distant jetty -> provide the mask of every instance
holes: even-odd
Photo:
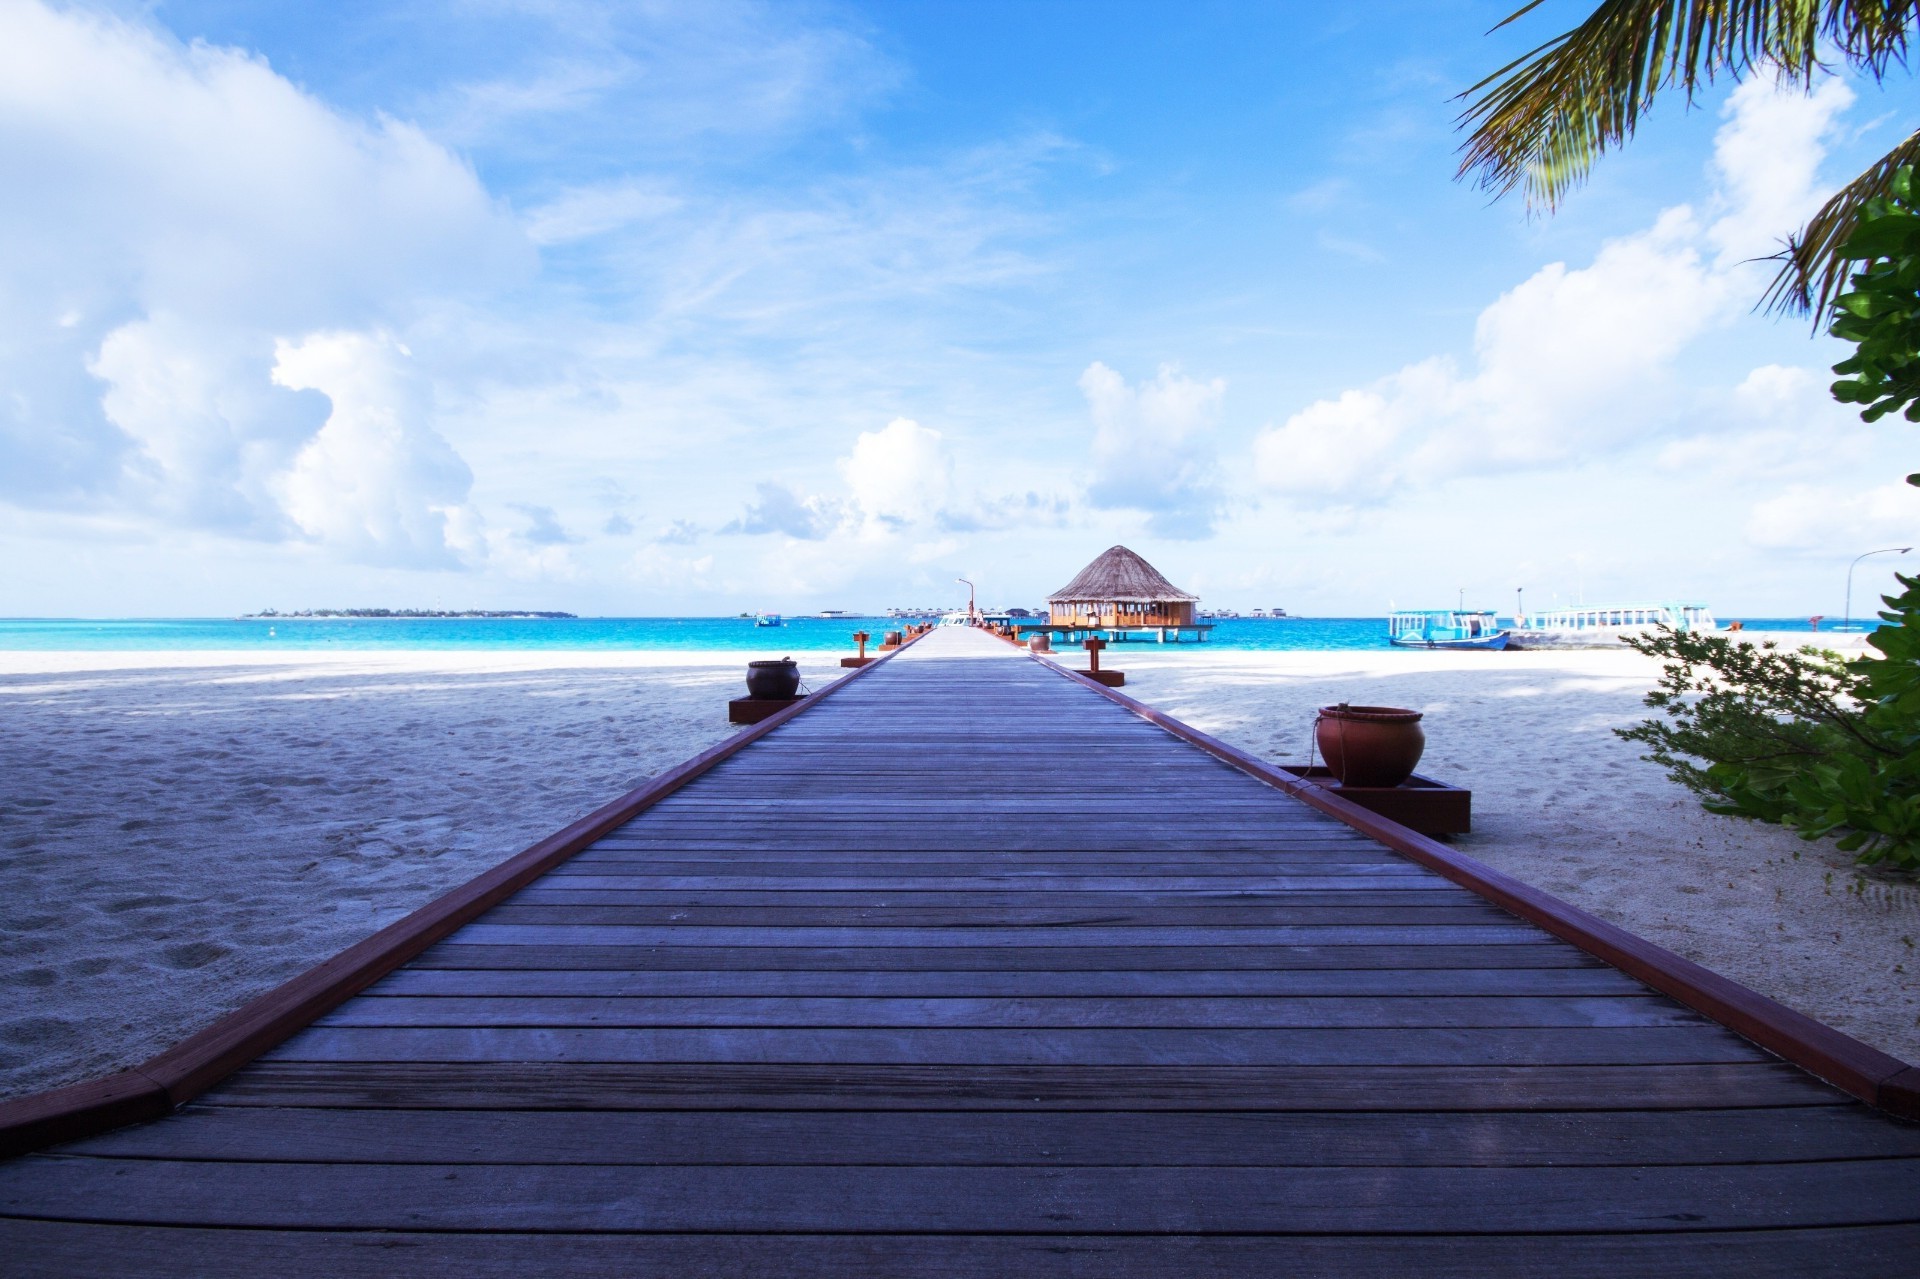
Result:
[[[360,608],[356,609],[306,609],[283,612],[273,609],[242,615],[244,619],[325,619],[330,618],[415,619],[574,619],[578,615],[559,611],[505,610],[459,610]]]

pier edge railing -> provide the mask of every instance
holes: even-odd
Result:
[[[819,691],[695,755],[277,987],[258,996],[173,1047],[125,1071],[0,1102],[0,1159],[164,1116],[601,838],[734,754],[880,666],[922,637],[916,636],[861,668],[854,668]]]
[[[1326,787],[1290,773],[1053,660],[1028,652],[1029,659],[1108,698],[1193,745],[1347,825],[1731,1029],[1761,1047],[1860,1100],[1903,1119],[1920,1120],[1920,1068],[1884,1052],[1430,838],[1342,798]]]

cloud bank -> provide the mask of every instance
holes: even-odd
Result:
[[[1844,83],[1829,79],[1808,98],[1755,79],[1740,86],[1729,98],[1715,144],[1713,196],[1704,212],[1685,205],[1668,209],[1645,231],[1613,240],[1584,268],[1551,263],[1486,307],[1476,322],[1469,369],[1443,356],[1411,364],[1373,383],[1318,401],[1259,433],[1254,446],[1255,474],[1262,488],[1298,506],[1372,505],[1455,478],[1578,464],[1644,444],[1715,413],[1675,370],[1698,340],[1745,314],[1766,278],[1748,259],[1768,254],[1824,197],[1816,172],[1837,119],[1854,98]],[[1738,429],[1751,419],[1723,412],[1717,427]],[[1769,389],[1764,379],[1746,390],[1748,399]]]
[[[260,59],[234,50],[179,42],[152,27],[102,14],[18,2],[0,10],[0,318],[11,339],[0,350],[1,500],[70,511],[141,512],[165,524],[252,538],[313,540],[356,560],[444,567],[460,562],[469,472],[432,421],[432,402],[386,332],[415,318],[432,298],[471,295],[524,276],[533,261],[525,234],[461,160],[407,123],[350,119],[296,88]]]
[[[1095,427],[1091,453],[1093,475],[1087,490],[1088,501],[1096,508],[1145,512],[1150,533],[1185,540],[1210,536],[1221,501],[1213,435],[1226,385],[1221,379],[1204,382],[1185,376],[1175,366],[1163,365],[1153,380],[1131,385],[1115,370],[1096,360],[1078,379]]]

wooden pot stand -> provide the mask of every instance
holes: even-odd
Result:
[[[1345,787],[1323,766],[1279,765],[1284,771],[1317,783],[1334,793],[1360,806],[1420,833],[1431,836],[1463,834],[1470,832],[1471,791],[1415,773],[1397,787]]]
[[[748,697],[729,700],[728,717],[730,723],[741,725],[757,724],[778,712],[806,700],[806,695],[787,698],[758,698]]]

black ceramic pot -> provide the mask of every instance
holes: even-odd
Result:
[[[783,659],[753,661],[748,663],[747,685],[749,696],[755,699],[789,699],[797,694],[800,681],[799,667],[789,656]]]

